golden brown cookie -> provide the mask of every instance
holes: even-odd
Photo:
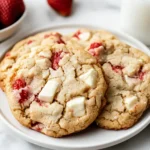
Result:
[[[77,46],[74,48],[69,44],[65,40],[61,34],[53,32],[44,32],[28,38],[16,44],[5,56],[0,65],[0,83],[8,98],[10,107],[15,118],[23,125],[32,129],[53,137],[61,137],[73,133],[78,132],[88,127],[97,117],[101,106],[101,102],[106,89],[106,85],[101,68],[96,59],[82,49],[76,50]]]
[[[139,119],[150,103],[150,57],[138,50],[122,42],[118,39],[112,34],[106,31],[101,30],[97,31],[85,29],[81,29],[72,34],[68,36],[68,42],[73,44],[77,43],[80,44],[81,48],[86,50],[92,55],[97,58],[102,66],[105,78],[108,85],[108,89],[105,95],[106,101],[107,101],[106,106],[103,110],[99,115],[96,121],[98,126],[109,129],[123,129],[128,128],[134,125]]]

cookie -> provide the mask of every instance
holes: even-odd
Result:
[[[107,104],[100,115],[99,116],[96,121],[99,126],[102,127],[109,129],[125,129],[130,127],[134,125],[142,115],[148,106],[149,94],[149,83],[150,81],[149,64],[146,64],[142,61],[141,60],[134,57],[129,53],[129,54],[110,55],[107,57],[107,61],[102,66],[107,84],[108,84],[108,89],[105,95],[105,96],[107,100]]]
[[[24,126],[53,137],[61,137],[73,133],[78,132],[88,127],[96,118],[102,106],[102,99],[106,90],[106,84],[102,73],[101,66],[97,62],[97,60],[85,51],[81,49],[77,49],[77,43],[75,48],[71,45],[67,43],[61,34],[53,32],[44,32],[25,39],[14,46],[5,56],[0,65],[0,84],[7,96],[11,110],[16,119]]]
[[[97,59],[102,66],[104,74],[108,88],[105,96],[107,103],[103,110],[99,115],[96,122],[100,127],[108,129],[116,129],[114,130],[125,129],[131,127],[139,120],[143,113],[147,108],[150,103],[150,57],[138,50],[122,42],[109,32],[101,30],[102,31],[93,31],[86,29],[82,29],[68,36],[68,42],[74,43],[78,42],[82,48],[87,51]]]

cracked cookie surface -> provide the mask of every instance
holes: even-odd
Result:
[[[97,60],[85,51],[80,49],[79,50],[77,45],[75,48],[66,41],[61,34],[53,32],[44,32],[28,38],[16,44],[11,51],[7,52],[4,58],[0,64],[0,83],[1,87],[5,92],[8,98],[9,104],[13,114],[18,121],[25,126],[37,131],[53,137],[60,137],[83,130],[91,124],[97,118],[101,106],[101,102],[106,89],[106,85],[100,65],[97,64]]]
[[[71,35],[68,36],[68,42],[72,42],[72,45],[77,42],[80,44],[81,48],[86,50],[98,60],[102,66],[104,74],[108,88],[105,97],[107,102],[104,108],[97,118],[96,122],[100,127],[108,129],[116,129],[116,130],[129,128],[135,124],[139,119],[147,108],[150,103],[150,57],[138,50],[122,42],[118,39],[112,34],[106,31],[100,30],[102,31],[97,31],[85,29],[81,29]]]

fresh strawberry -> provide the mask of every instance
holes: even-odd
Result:
[[[0,0],[0,21],[3,26],[6,27],[12,24],[18,20],[22,15],[25,9],[25,6],[23,0]]]
[[[63,16],[69,16],[71,14],[72,8],[72,4],[73,0],[47,0],[48,4],[56,11]]]

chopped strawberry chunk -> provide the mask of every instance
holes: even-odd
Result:
[[[59,39],[62,35],[60,33],[56,33],[52,35],[59,37]]]
[[[51,36],[51,34],[48,34],[44,35],[44,38],[47,38]]]
[[[139,77],[140,80],[143,80],[145,73],[146,72],[140,72],[138,77]]]
[[[33,41],[34,40],[29,40],[27,43],[28,45],[32,43]]]
[[[44,125],[40,123],[37,122],[32,125],[32,129],[37,131],[40,132],[41,132],[42,128],[43,130]]]
[[[16,80],[15,81],[12,86],[14,90],[18,90],[16,91],[21,90],[19,92],[20,98],[18,102],[21,103],[25,102],[27,100],[28,96],[28,91],[24,89],[22,89],[26,87],[26,84],[24,80],[22,79],[18,79]]]
[[[65,44],[65,43],[61,38],[56,42],[59,44]]]
[[[117,73],[121,73],[123,71],[121,70],[125,68],[124,67],[120,65],[112,65],[109,61],[109,63],[111,66],[113,71],[115,71]]]
[[[95,50],[93,49],[89,49],[89,53],[93,56],[96,56]]]
[[[22,90],[20,94],[20,95],[19,103],[22,103],[26,101],[28,97],[28,91],[26,90]]]
[[[93,56],[99,56],[100,54],[100,49],[89,49],[89,53]]]
[[[98,47],[102,46],[102,43],[95,42],[90,45],[90,49],[98,48]]]
[[[42,128],[41,129],[38,125],[35,130],[39,132],[41,132]]]
[[[94,56],[99,56],[101,51],[102,50],[97,48],[103,45],[102,44],[102,43],[95,42],[91,44],[89,50],[88,50],[91,55]]]
[[[58,38],[57,43],[60,44],[65,44],[65,42],[61,39],[61,35],[58,33],[54,33],[56,34],[48,34],[44,35],[44,38],[47,38],[51,36],[56,36]]]
[[[79,36],[81,33],[81,31],[78,31],[72,36],[75,37],[78,39],[80,39]]]
[[[113,69],[116,73],[120,73],[120,70],[121,72],[124,67],[123,67],[119,65],[115,65],[117,66],[112,66],[112,71]]]
[[[41,101],[37,98],[35,100],[41,107],[42,105],[42,101]]]
[[[26,85],[25,81],[22,79],[19,79],[15,80],[15,81],[12,86],[13,86],[13,89],[18,90],[21,88],[24,88]]]
[[[58,37],[58,39],[57,43],[60,44],[64,44],[66,43],[62,40],[61,36],[62,38],[62,35],[58,33],[57,33],[54,35]]]
[[[137,78],[138,79],[143,80],[146,73],[147,72],[143,72],[142,70],[142,67],[141,67],[138,72],[133,78]]]
[[[54,52],[52,55],[51,61],[52,63],[52,68],[55,70],[57,70],[59,66],[59,62],[61,58],[62,59],[61,55],[62,51],[58,52]]]
[[[9,57],[10,56],[10,52],[7,52],[5,55],[5,57]]]

